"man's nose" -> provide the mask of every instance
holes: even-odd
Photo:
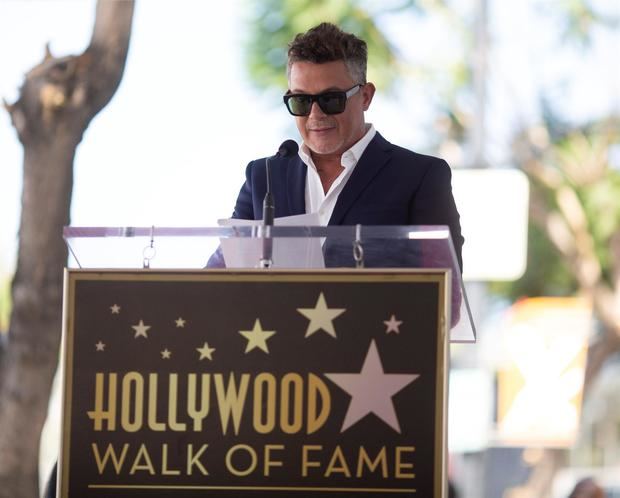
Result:
[[[312,103],[310,112],[309,117],[322,117],[326,116],[326,115],[320,107],[317,101],[312,102]]]

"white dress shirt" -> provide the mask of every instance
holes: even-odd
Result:
[[[342,154],[341,161],[341,165],[344,169],[331,185],[328,191],[324,192],[320,177],[316,167],[312,159],[309,148],[303,142],[299,150],[299,155],[302,160],[307,166],[307,173],[305,191],[305,200],[306,214],[314,213],[318,213],[321,225],[327,225],[331,216],[337,201],[338,197],[352,173],[364,151],[376,134],[376,130],[372,124],[367,124],[367,132],[360,140]]]

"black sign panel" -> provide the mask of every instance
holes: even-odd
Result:
[[[446,335],[445,331],[446,273],[356,271],[290,272],[209,272],[197,273],[69,271],[66,288],[64,419],[59,496],[64,498],[157,497],[357,497],[396,495],[440,498],[444,474]]]

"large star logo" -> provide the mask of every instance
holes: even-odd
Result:
[[[359,374],[343,373],[330,373],[324,375],[346,392],[352,396],[341,430],[343,432],[367,415],[373,413],[397,432],[401,432],[392,397],[420,376],[416,374],[385,374],[374,339],[371,343],[361,370]]]
[[[275,331],[269,331],[263,330],[259,319],[256,319],[253,329],[250,331],[239,331],[239,333],[245,337],[248,341],[245,351],[247,353],[256,348],[260,349],[267,353],[269,353],[268,347],[266,342],[268,338],[275,334]]]
[[[336,333],[333,324],[334,319],[346,311],[346,309],[332,308],[328,308],[323,292],[321,292],[314,308],[299,308],[296,310],[310,320],[305,336],[308,337],[318,331],[323,330],[331,336],[336,338]]]

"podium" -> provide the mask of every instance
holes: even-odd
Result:
[[[72,259],[65,277],[63,356],[63,421],[57,497],[119,497],[375,497],[393,495],[440,498],[446,494],[446,408],[449,341],[474,342],[475,331],[447,227],[281,227],[240,226],[221,228],[64,228]],[[267,238],[273,262],[272,268],[257,268]]]

